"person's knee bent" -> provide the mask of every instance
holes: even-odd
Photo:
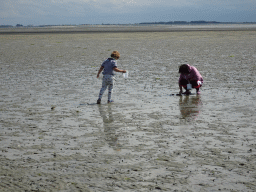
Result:
[[[180,81],[180,85],[185,88],[187,87],[188,81],[185,79],[183,79]]]

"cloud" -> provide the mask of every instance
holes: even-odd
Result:
[[[246,14],[251,15],[256,15],[252,13],[256,11],[256,0],[5,0],[0,2],[0,24],[7,24],[11,22],[11,24],[19,23],[40,24],[38,23],[49,24],[57,23],[56,24],[70,23],[69,22],[76,24],[81,22],[84,23],[131,23],[142,22],[147,20],[156,21],[184,20],[189,21],[193,18],[200,18],[206,20],[215,20],[215,18],[227,17],[229,15],[234,15],[234,13],[240,13],[237,17],[246,18]]]
[[[256,1],[252,0],[195,0],[195,3],[200,6],[203,7],[210,7],[208,6],[228,9],[239,9],[237,10],[244,9],[256,9]]]

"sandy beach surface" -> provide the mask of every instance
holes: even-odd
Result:
[[[0,191],[61,191],[65,192],[76,191],[176,191],[234,191],[251,192],[256,191],[256,77],[256,30],[206,30],[188,31],[184,29],[182,32],[167,32],[85,33],[70,34],[66,33],[0,34],[0,66],[1,70],[0,115]],[[104,95],[100,106],[96,102],[101,86],[101,79],[95,78],[102,61],[107,58],[114,49],[122,53],[117,68],[129,70],[129,78],[125,79],[117,72],[113,95],[114,103],[107,104],[107,91]],[[204,79],[201,95],[178,96],[178,66],[184,63],[188,63],[196,67],[201,73]]]

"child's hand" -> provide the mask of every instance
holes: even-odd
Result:
[[[101,66],[98,72],[97,77],[98,79],[100,74],[101,73],[104,68],[105,67]]]
[[[124,69],[122,73],[126,73],[126,69],[125,71]]]
[[[180,92],[176,95],[182,95],[182,90],[180,90]]]

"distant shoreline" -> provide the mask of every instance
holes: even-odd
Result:
[[[85,33],[120,33],[143,32],[173,32],[206,31],[256,31],[256,24],[216,24],[194,25],[166,25],[153,24],[149,25],[97,25],[87,26],[89,25],[81,26],[58,26],[36,27],[22,27],[4,28],[0,28],[0,35],[4,35],[27,34],[44,34],[51,33],[60,34],[64,33],[68,34]]]

